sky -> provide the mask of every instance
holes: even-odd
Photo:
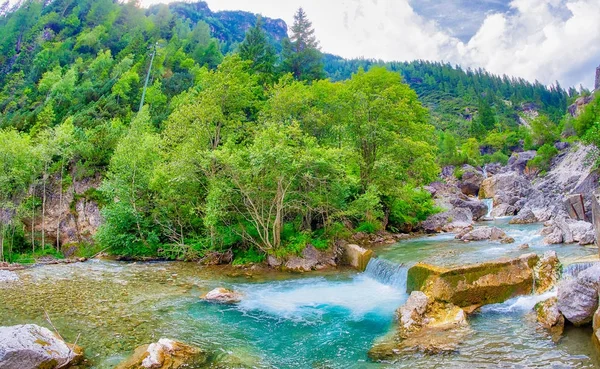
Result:
[[[323,52],[335,54],[348,58],[356,57],[375,58],[390,61],[408,61],[418,59],[449,62],[463,67],[484,68],[493,73],[510,75],[549,84],[559,81],[563,87],[583,85],[593,89],[595,69],[600,63],[600,0],[206,0],[212,10],[246,10],[272,18],[282,18],[291,26],[295,10],[302,5],[313,24]],[[141,0],[144,5],[165,1],[153,0]]]

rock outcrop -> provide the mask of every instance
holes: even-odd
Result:
[[[56,335],[46,328],[31,324],[6,327],[0,327],[0,368],[5,369],[48,369],[63,368],[81,361],[83,352],[78,346],[68,344]]]
[[[197,367],[206,363],[208,358],[207,354],[201,350],[183,343],[164,338],[155,343],[138,347],[132,356],[118,365],[115,369],[173,369],[193,367]]]
[[[240,302],[243,296],[239,293],[223,288],[216,288],[205,294],[200,298],[206,301],[215,302],[219,303],[232,304]]]
[[[568,321],[576,325],[583,325],[592,322],[594,314],[598,308],[598,303],[600,283],[600,265],[595,265],[577,274],[579,275],[575,278],[569,278],[561,281],[558,286],[558,308]]]
[[[486,304],[500,303],[519,295],[527,295],[531,293],[534,282],[534,266],[539,262],[539,257],[534,254],[527,254],[515,259],[500,260],[492,262],[470,265],[453,268],[446,268],[420,263],[409,269],[407,279],[407,292],[420,291],[425,293],[431,300],[442,303],[450,303],[470,312]]]
[[[506,203],[504,203],[496,206],[492,209],[491,216],[492,218],[496,218],[510,216],[514,216],[517,211],[516,207],[513,206]]]
[[[522,176],[514,172],[508,172],[495,175],[484,180],[481,186],[479,197],[483,199],[488,198],[493,198],[495,206],[504,203],[508,203],[511,205],[515,205],[509,202],[513,198],[519,199],[525,197],[531,193],[532,188],[530,182]]]

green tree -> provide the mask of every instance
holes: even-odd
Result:
[[[270,44],[266,34],[263,28],[263,24],[262,17],[258,16],[255,26],[251,28],[247,31],[245,39],[239,47],[239,51],[241,58],[252,62],[251,69],[260,75],[260,81],[267,82],[273,79],[274,77],[277,58],[274,47]]]
[[[283,40],[283,50],[282,54],[283,60],[283,69],[285,72],[292,73],[297,80],[309,80],[321,79],[325,77],[323,69],[322,58],[323,58],[319,48],[319,44],[314,34],[314,30],[303,8],[299,8],[294,17],[294,23],[291,29],[292,33],[291,37]]]

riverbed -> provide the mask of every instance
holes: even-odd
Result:
[[[43,266],[18,271],[21,283],[0,289],[0,326],[31,323],[49,326],[44,318],[44,310],[65,339],[72,342],[80,335],[78,342],[84,348],[92,368],[112,368],[140,345],[166,337],[193,344],[213,352],[214,367],[233,368],[498,368],[506,367],[517,368],[600,368],[600,357],[592,344],[590,328],[567,328],[564,337],[556,344],[544,330],[539,328],[531,311],[536,302],[549,296],[528,296],[484,308],[468,318],[472,331],[456,352],[440,355],[409,354],[392,363],[372,363],[366,355],[375,340],[389,332],[395,311],[407,298],[405,291],[406,269],[418,261],[450,266],[514,256],[531,252],[541,253],[555,249],[564,264],[597,259],[597,248],[574,245],[545,246],[537,234],[541,225],[511,226],[506,218],[493,222],[517,241],[513,244],[505,245],[493,242],[458,243],[451,234],[411,239],[376,250],[378,258],[373,260],[364,274],[346,269],[302,275],[275,273],[264,274],[230,268],[201,267],[193,263],[125,263],[95,260],[76,264]],[[198,296],[214,288],[223,286],[242,292],[245,297],[239,305],[217,305],[201,301]],[[529,250],[518,249],[524,243],[529,244]]]

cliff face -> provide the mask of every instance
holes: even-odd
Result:
[[[210,25],[213,35],[222,42],[231,44],[244,41],[246,31],[255,24],[258,16],[253,13],[241,11],[225,11],[213,12],[205,2],[201,1],[196,3],[188,3],[176,2],[169,5],[171,11],[181,17],[186,18],[195,23],[199,21],[204,21]],[[278,43],[287,36],[288,27],[284,20],[263,17],[263,28],[272,39],[274,41]],[[153,11],[152,7],[149,11]]]
[[[58,242],[67,255],[69,246],[93,243],[93,238],[102,221],[96,190],[101,181],[99,177],[89,178],[74,181],[68,188],[61,190],[60,180],[56,177],[51,177],[46,186],[46,199],[44,215],[38,209],[33,222],[33,226],[39,242],[41,242],[41,234],[44,233],[45,243],[54,245]],[[35,191],[38,198],[43,199],[43,186],[36,186]],[[22,220],[28,230],[31,231],[31,217]]]

